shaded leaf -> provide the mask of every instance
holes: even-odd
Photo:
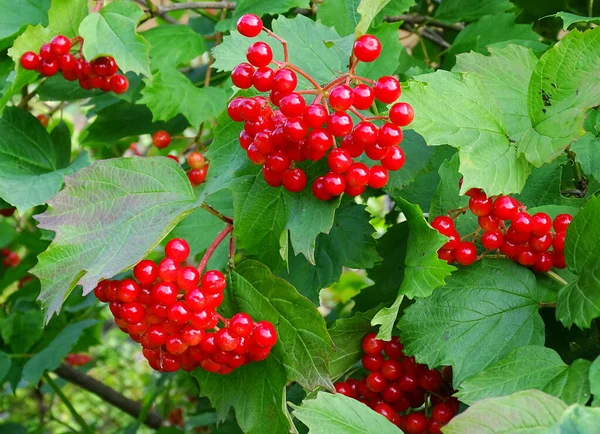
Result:
[[[437,19],[449,22],[468,21],[473,21],[486,15],[491,15],[500,13],[511,9],[515,6],[508,0],[445,0],[440,3],[435,15]]]
[[[22,312],[17,311],[12,313],[1,322],[2,326],[1,332],[3,341],[11,346],[14,353],[26,353],[39,340],[43,333],[43,312],[33,309]]]
[[[3,50],[10,46],[15,37],[19,33],[28,25],[36,25],[40,24],[44,26],[48,25],[48,11],[50,7],[50,0],[30,0],[16,5],[14,1],[10,0],[0,0],[0,50]]]

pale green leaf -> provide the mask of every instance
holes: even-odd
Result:
[[[548,17],[554,17],[562,19],[563,23],[563,30],[567,30],[572,24],[581,23],[589,23],[600,24],[600,17],[588,17],[577,15],[572,13],[564,12],[558,12],[555,14]]]
[[[160,25],[142,33],[142,36],[151,44],[150,55],[152,69],[157,69],[161,67],[169,67],[176,68],[185,65],[198,56],[202,55],[206,50],[206,44],[202,35],[194,31],[191,27],[184,25]]]
[[[600,181],[600,139],[589,133],[586,133],[570,146],[569,150],[576,153],[576,160],[581,166],[583,173],[590,176],[593,176],[595,180]]]
[[[30,271],[40,279],[42,287],[40,299],[48,320],[59,311],[64,300],[76,285],[82,285],[84,295],[92,291],[100,279],[109,278],[130,267],[146,256],[177,223],[195,208],[196,198],[185,173],[178,164],[164,157],[136,157],[102,160],[66,179],[66,187],[49,201],[50,209],[35,218],[40,222],[38,227],[56,232],[54,240],[48,249],[38,257],[40,262]]]
[[[330,0],[317,4],[317,20],[326,26],[333,27],[341,36],[345,36],[353,34],[360,20],[360,15],[357,9],[362,0]]]
[[[359,6],[358,4],[357,12],[360,16],[360,20],[356,26],[355,33],[356,38],[366,33],[376,15],[391,1],[389,0],[361,0]]]
[[[88,14],[88,0],[52,0],[50,9],[48,13],[49,27],[55,34],[61,34],[69,38],[72,38],[78,35],[79,30],[79,26],[83,20]]]
[[[583,405],[587,403],[591,396],[589,378],[588,378],[591,362],[583,359],[578,359],[573,362],[569,368],[565,370],[551,381],[542,391],[558,397],[568,404],[579,404]]]
[[[586,434],[595,433],[600,425],[600,409],[596,408],[584,407],[580,405],[572,405],[565,410],[557,424],[545,434]]]
[[[12,0],[0,0],[0,51],[9,47],[17,34],[28,25],[36,25],[40,24],[44,26],[48,25],[48,11],[50,7],[50,0],[31,0],[21,1],[17,4]]]

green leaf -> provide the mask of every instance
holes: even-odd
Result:
[[[554,350],[540,346],[525,346],[516,349],[502,359],[491,365],[484,370],[468,378],[460,384],[457,396],[460,401],[470,405],[479,400],[492,397],[509,395],[518,391],[530,389],[538,389],[557,397],[561,398],[568,404],[579,402],[584,404],[590,397],[589,384],[585,387],[584,381],[587,382],[587,368],[583,360],[578,360],[571,366],[566,365]],[[579,389],[583,390],[583,399],[578,398],[576,393],[568,393]]]
[[[305,71],[321,84],[329,82],[332,78],[347,68],[348,59],[346,55],[328,42],[337,40],[341,36],[333,29],[325,26],[301,15],[297,15],[293,20],[281,16],[272,22],[273,32],[287,41],[289,47],[294,47],[289,53],[289,61]],[[234,31],[230,35],[225,37],[223,43],[212,49],[215,60],[213,67],[223,71],[230,71],[238,64],[246,61],[246,52],[248,47],[256,41],[261,40],[268,42],[272,47],[275,60],[283,60],[281,45],[265,34],[255,38],[246,38]]]
[[[68,81],[61,75],[59,74],[52,77],[48,77],[42,86],[38,86],[38,94],[41,101],[70,101],[89,98],[102,94],[103,92],[99,90],[88,90],[84,89],[80,86],[78,81]]]
[[[34,116],[16,107],[10,107],[5,110],[3,115],[0,119],[0,197],[14,206],[22,213],[32,207],[44,203],[60,189],[63,183],[63,177],[73,173],[89,164],[87,153],[83,153],[70,165],[58,164],[65,159],[61,154],[62,150],[58,149],[48,133]],[[67,155],[71,156],[69,148]]]
[[[327,332],[324,319],[313,304],[297,292],[295,288],[281,278],[275,277],[265,265],[249,260],[237,266],[230,274],[232,295],[241,310],[248,313],[254,318],[269,321],[275,325],[279,338],[273,352],[281,359],[287,374],[288,380],[297,382],[305,388],[311,390],[319,386],[332,389],[333,385],[328,375],[329,367],[329,359],[333,350],[331,340]]]
[[[317,20],[327,27],[334,27],[339,35],[344,36],[353,34],[360,20],[360,15],[357,10],[357,9],[362,0],[329,0],[322,3],[317,6]]]
[[[355,35],[357,37],[364,35],[367,31],[376,15],[391,1],[389,0],[361,0],[359,6],[358,4],[357,12],[360,16],[360,20],[356,26]]]
[[[600,265],[596,259],[600,253],[600,229],[596,223],[600,217],[600,195],[591,198],[585,206],[574,218],[567,231],[565,247],[565,259],[570,271],[576,274],[579,278],[561,289],[558,295],[556,316],[565,326],[569,327],[574,324],[581,328],[590,327],[591,320],[600,316]]]
[[[563,23],[563,30],[567,30],[572,24],[579,23],[589,23],[600,24],[600,17],[588,17],[577,15],[572,13],[564,12],[558,12],[547,17],[554,17],[562,19]]]
[[[437,288],[444,285],[444,280],[456,269],[437,257],[437,251],[448,239],[440,234],[427,223],[419,206],[410,203],[399,197],[392,197],[404,215],[408,223],[408,237],[406,251],[406,255],[404,259],[403,276],[396,302],[389,308],[383,309],[373,318],[372,325],[381,325],[378,335],[380,339],[387,340],[391,338],[392,329],[396,319],[402,298],[428,297]]]
[[[598,356],[593,362],[590,367],[589,371],[589,375],[590,391],[594,395],[594,399],[592,405],[597,406],[600,404],[600,356]]]
[[[57,368],[68,353],[82,335],[84,330],[97,323],[95,319],[88,319],[82,321],[70,324],[63,329],[47,346],[28,361],[23,368],[23,379],[33,385],[36,385],[45,371],[53,370]]]
[[[490,56],[486,56],[473,52],[457,56],[457,61],[453,71],[474,73],[479,77],[484,85],[499,105],[507,132],[513,140],[518,141],[521,137],[531,126],[527,106],[527,96],[529,80],[537,62],[537,58],[530,49],[516,45],[509,45],[503,48],[489,48]]]
[[[81,23],[88,14],[88,0],[52,0],[50,8],[48,12],[49,28],[56,34],[61,34],[69,38],[72,38],[78,35],[79,27]]]
[[[48,11],[50,7],[50,0],[32,0],[21,2],[17,5],[13,0],[0,0],[0,50],[3,50],[10,46],[15,37],[19,33],[28,25],[36,25],[40,24],[44,26],[48,25]]]
[[[394,75],[398,67],[399,58],[404,50],[404,46],[401,43],[398,37],[399,23],[383,23],[376,27],[369,30],[369,34],[376,36],[384,47],[381,55],[374,62],[359,63],[355,71],[358,75],[376,80],[380,77],[386,75]]]
[[[42,305],[46,310],[46,320],[50,319],[54,313],[58,313],[63,302],[76,285],[82,285],[84,296],[92,291],[99,280],[111,277],[128,268],[146,256],[177,223],[194,209],[196,198],[186,175],[178,164],[164,157],[104,159],[66,179],[66,188],[49,201],[50,209],[37,217],[40,228],[55,231],[56,235],[50,247],[38,257],[40,262],[30,271],[40,279],[42,287],[40,298]]]
[[[287,382],[284,369],[278,359],[272,355],[264,361],[257,363],[250,363],[225,376],[198,369],[192,374],[199,383],[201,396],[206,396],[217,411],[218,419],[223,422],[227,417],[231,407],[235,410],[236,419],[243,432],[249,434],[288,434],[292,426],[285,408],[285,387]]]
[[[236,20],[243,15],[249,13],[255,14],[261,16],[278,14],[289,11],[290,9],[297,8],[309,8],[310,6],[309,0],[280,0],[276,1],[268,0],[240,0],[236,2],[236,6],[234,12],[233,19]]]
[[[460,163],[460,171],[464,176],[461,193],[471,188],[482,188],[490,195],[514,193],[521,191],[529,174],[530,167],[523,157],[517,157],[517,149],[509,141],[503,122],[502,112],[489,92],[478,77],[472,74],[458,74],[439,70],[434,73],[416,77],[417,81],[411,81],[404,88],[403,93],[406,99],[414,108],[416,115],[412,126],[415,131],[422,135],[430,146],[434,146],[447,144],[459,149]]]
[[[4,385],[4,380],[9,372],[11,367],[11,360],[10,355],[0,351],[0,385]],[[2,427],[0,424],[0,434],[2,431]]]
[[[9,422],[5,423],[0,424],[0,434],[27,434],[28,431],[26,427],[20,424]]]
[[[569,33],[543,55],[537,64],[529,83],[528,106],[532,127],[525,135],[519,145],[519,150],[530,162],[538,167],[560,155],[566,147],[581,135],[586,109],[600,104],[600,72],[596,66],[600,61],[600,27],[583,33],[575,31]]]
[[[506,434],[518,432],[522,434],[546,434],[553,425],[558,422],[561,414],[566,408],[566,404],[556,398],[536,390],[520,391],[509,396],[486,399],[476,403],[465,411],[452,419],[443,429],[444,434],[479,434],[483,432],[491,434]]]
[[[13,241],[17,235],[16,228],[12,224],[7,221],[0,221],[0,248],[5,247]]]
[[[300,254],[290,257],[288,266],[279,274],[299,289],[301,293],[318,305],[320,290],[339,280],[344,266],[363,269],[371,267],[381,259],[376,250],[376,242],[372,235],[373,229],[369,222],[370,217],[364,207],[350,202],[344,202],[336,211],[333,225],[329,234],[319,234],[316,239],[316,244],[314,253],[315,265],[311,264],[304,255]]]
[[[474,21],[486,15],[492,15],[501,13],[511,9],[515,6],[508,0],[445,0],[440,3],[435,15],[437,19],[449,22],[470,21]]]
[[[581,166],[583,173],[590,176],[593,176],[596,181],[600,180],[600,140],[591,134],[587,133],[581,137],[571,145],[569,149],[576,154],[576,160]]]
[[[572,405],[563,413],[558,423],[548,431],[548,434],[586,434],[596,431],[600,423],[600,409],[585,407],[578,405]]]
[[[501,359],[515,348],[525,345],[544,345],[544,324],[538,312],[538,304],[544,300],[546,290],[537,286],[532,272],[508,260],[483,260],[454,272],[447,280],[445,287],[434,291],[433,295],[425,299],[420,299],[406,310],[398,325],[406,353],[415,356],[420,363],[425,363],[431,367],[449,365],[453,366],[454,384],[459,384],[466,378],[481,371],[491,364]]]
[[[471,51],[475,51],[483,54],[487,54],[488,47],[493,44],[498,48],[510,44],[515,44],[524,46],[532,49],[537,52],[542,52],[548,47],[544,44],[539,42],[540,36],[532,30],[532,24],[515,24],[515,14],[502,14],[485,16],[479,20],[465,27],[456,37],[448,51],[453,54],[464,53]],[[528,81],[521,84],[527,86]]]
[[[367,434],[371,433],[386,434],[397,434],[401,431],[383,416],[373,411],[363,403],[340,394],[331,394],[324,392],[319,392],[315,399],[307,399],[303,401],[301,406],[294,406],[294,416],[307,426],[310,434],[329,434],[333,433],[356,434]]]
[[[143,11],[131,1],[117,0],[105,6],[101,11],[90,14],[85,18],[79,27],[79,34],[84,38],[83,53],[86,58],[90,60],[103,55],[110,55],[115,59],[121,71],[126,72],[130,71],[150,77],[149,44],[144,38],[136,33],[136,28],[139,21],[144,15]]]
[[[145,86],[142,92],[142,97],[136,104],[144,104],[153,112],[153,121],[167,121],[182,113],[193,127],[198,129],[201,123],[211,118],[217,117],[226,107],[227,101],[225,92],[222,88],[212,87],[196,88],[185,75],[175,70],[165,69],[154,75],[153,79],[144,79]]]
[[[158,69],[164,67],[175,68],[186,65],[195,58],[203,54],[206,50],[206,45],[203,36],[195,31],[190,27],[185,25],[160,25],[142,33],[142,36],[151,44],[150,53],[151,65],[152,69]],[[177,41],[176,45],[172,41]]]
[[[331,359],[330,366],[331,377],[336,378],[342,375],[350,369],[355,364],[362,359],[363,353],[361,345],[363,336],[372,331],[371,321],[377,310],[372,308],[369,312],[357,312],[352,317],[337,319],[330,328],[329,333],[334,344],[335,351]]]
[[[15,311],[2,321],[2,328],[1,332],[3,341],[10,345],[14,353],[26,353],[39,339],[43,333],[43,322],[44,318],[42,312],[36,309],[32,309],[24,312]]]

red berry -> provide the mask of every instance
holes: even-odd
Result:
[[[291,70],[287,68],[283,68],[276,71],[273,78],[273,90],[280,92],[284,95],[290,93],[296,89],[297,83],[297,77],[295,73]]]
[[[193,169],[198,169],[204,166],[205,160],[205,159],[202,153],[194,151],[188,155],[187,160],[188,165]]]
[[[351,165],[348,169],[345,175],[347,184],[353,187],[362,187],[366,186],[369,182],[370,178],[370,170],[365,164],[360,162],[356,162]]]
[[[382,366],[384,362],[384,357],[380,354],[373,355],[365,354],[362,358],[363,367],[367,370],[371,372],[377,372],[381,371]]]
[[[375,60],[380,55],[381,49],[381,45],[377,37],[371,35],[365,34],[357,39],[354,44],[353,52],[357,59],[362,62],[371,62]]]
[[[111,76],[115,74],[118,69],[117,65],[115,61],[112,57],[107,56],[105,57],[99,57],[94,60],[90,63],[94,74],[101,76]]]
[[[370,172],[368,184],[370,187],[378,189],[378,188],[382,188],[387,184],[389,177],[387,170],[381,166],[376,165],[370,168]]]
[[[218,319],[214,311],[209,309],[205,309],[192,313],[190,319],[190,323],[195,327],[203,329],[210,329],[217,325]]]
[[[453,263],[455,260],[453,250],[447,250],[440,249],[437,253],[439,259],[445,261],[449,264]]]
[[[397,383],[398,386],[401,391],[409,393],[409,392],[413,392],[419,388],[417,376],[416,377],[416,373],[404,372],[399,379]]]
[[[442,424],[446,424],[453,418],[456,413],[452,407],[449,403],[442,402],[434,405],[432,411],[431,418],[436,421]]]
[[[419,434],[427,432],[427,418],[423,413],[419,412],[413,412],[408,414],[406,418],[405,427],[405,432],[408,434]]]
[[[487,215],[491,213],[493,209],[493,201],[484,194],[486,193],[481,193],[470,197],[469,204],[469,208],[474,215],[478,216],[483,216]]]
[[[364,147],[359,144],[354,142],[353,134],[349,134],[344,136],[340,144],[340,147],[348,151],[351,157],[356,158],[360,156],[364,151]]]
[[[33,52],[30,51],[23,54],[20,59],[20,63],[23,68],[27,70],[36,70],[40,64],[41,60],[40,56]]]
[[[389,151],[387,155],[380,160],[381,164],[385,169],[393,171],[399,170],[405,163],[405,156],[403,150],[398,146],[392,146]]]
[[[390,421],[394,420],[394,417],[398,416],[397,415],[397,413],[387,404],[383,403],[379,403],[372,409],[376,412],[382,415],[388,419]]]
[[[400,342],[398,336],[393,336],[390,341],[384,341],[384,350],[386,355],[391,359],[400,359],[403,355],[403,346]]]
[[[441,374],[438,370],[432,369],[426,369],[419,377],[419,385],[423,390],[428,391],[436,391],[441,386],[442,382],[442,378]]]
[[[248,336],[252,332],[254,327],[254,323],[252,319],[248,314],[244,313],[238,313],[232,317],[229,323],[230,332],[239,337]]]
[[[365,152],[368,158],[375,160],[379,160],[384,158],[391,152],[391,147],[383,146],[381,143],[377,142],[366,147]]]
[[[406,126],[410,124],[414,118],[414,112],[412,107],[409,103],[401,102],[393,105],[390,110],[389,115],[390,121],[395,124],[399,126]]]
[[[304,115],[304,120],[309,128],[320,128],[327,120],[327,110],[323,105],[319,104],[310,104],[306,109]]]
[[[352,105],[359,110],[365,110],[370,108],[373,103],[375,96],[372,88],[364,84],[359,84],[352,89],[353,95],[353,101]]]
[[[43,60],[50,61],[54,60],[58,57],[53,51],[49,42],[41,46],[39,54],[42,61]]]
[[[153,286],[151,293],[152,297],[156,303],[167,306],[175,302],[177,297],[178,293],[177,287],[172,283],[168,282],[159,282]]]
[[[553,244],[553,239],[551,234],[547,233],[541,236],[536,236],[532,235],[528,242],[530,246],[534,251],[541,252],[548,250]]]
[[[564,255],[564,251],[560,251],[556,250],[558,251],[553,251],[552,255],[553,265],[555,268],[562,269],[566,268],[566,263]]]
[[[263,347],[270,347],[274,346],[277,340],[277,335],[276,331],[274,327],[270,322],[266,321],[261,321],[256,323],[255,327],[252,333],[252,339],[258,346]]]
[[[167,282],[175,282],[178,276],[180,267],[178,261],[175,261],[171,258],[167,257],[162,260],[158,265],[158,276],[162,281]]]
[[[136,324],[142,321],[144,317],[145,313],[145,309],[141,303],[136,301],[125,303],[121,306],[120,311],[120,318],[126,322],[130,324]]]
[[[488,250],[495,250],[500,248],[504,242],[504,238],[503,234],[499,231],[494,231],[490,232],[484,232],[481,238],[481,242],[484,248]]]
[[[249,46],[246,55],[246,57],[249,63],[257,67],[261,67],[266,66],[271,62],[273,58],[273,54],[271,48],[267,43],[259,41],[254,43]]]
[[[454,252],[456,262],[464,266],[472,264],[477,258],[477,252],[475,244],[471,242],[460,242],[456,248]]]
[[[58,62],[55,60],[43,60],[41,63],[40,70],[41,74],[47,77],[49,77],[55,75],[58,71],[59,67],[58,66]]]
[[[258,148],[253,144],[252,144],[248,147],[247,151],[247,155],[251,162],[255,164],[260,165],[264,164],[266,160],[266,155],[258,150]]]
[[[190,312],[186,304],[181,302],[176,302],[168,307],[167,312],[167,316],[168,320],[176,324],[182,325],[186,323],[190,318]]]
[[[271,90],[273,86],[273,78],[275,73],[271,68],[267,67],[261,67],[257,68],[252,77],[252,83],[257,90],[261,92],[267,92]]]
[[[165,254],[167,257],[172,259],[176,262],[184,262],[188,258],[190,251],[189,245],[184,239],[178,238],[174,238],[167,243],[165,247]]]
[[[338,382],[334,384],[334,385],[336,392],[349,397],[352,397],[352,390],[350,386],[347,383],[343,382]]]
[[[402,398],[403,394],[403,393],[395,383],[393,383],[388,385],[382,394],[382,398],[388,403],[394,403],[398,401]]]
[[[290,117],[298,117],[302,116],[305,111],[306,107],[306,102],[302,96],[294,92],[291,93],[281,98],[279,106],[281,111],[285,116]]]
[[[354,144],[363,148],[376,144],[378,137],[378,130],[376,126],[370,122],[366,121],[362,121],[355,125],[352,132],[352,136]]]
[[[553,258],[552,254],[546,251],[547,252],[542,252],[538,253],[535,264],[532,267],[534,271],[541,272],[546,272],[550,271],[553,265]]]
[[[397,79],[391,76],[383,76],[378,79],[374,87],[375,98],[380,101],[387,104],[392,103],[399,98],[401,93],[401,89],[400,84]]]
[[[448,236],[452,235],[455,231],[455,227],[454,222],[450,217],[444,216],[437,216],[431,221],[431,226],[443,235]]]
[[[389,381],[395,381],[399,379],[402,373],[402,365],[398,361],[389,359],[383,362],[381,368],[381,372],[385,379]]]
[[[59,68],[63,73],[72,71],[76,65],[76,61],[73,55],[69,53],[66,54],[62,55],[58,58],[58,60]]]
[[[239,343],[239,337],[231,333],[228,328],[222,328],[217,332],[215,337],[215,341],[221,350],[226,352],[231,351],[235,349]]]
[[[393,124],[388,122],[383,125],[379,130],[378,138],[378,142],[381,146],[388,147],[399,145],[402,142],[403,136],[402,130],[397,126]]]
[[[134,268],[133,273],[138,282],[142,284],[152,284],[156,279],[158,274],[158,270],[157,266],[155,262],[151,260],[141,260]]]
[[[505,240],[503,244],[500,248],[501,253],[512,259],[516,259],[517,254],[518,256],[519,249],[517,245],[513,243],[508,240]]]
[[[365,191],[366,187],[364,186],[351,186],[347,183],[345,191],[345,195],[346,194],[352,197],[355,197],[360,195]]]
[[[352,89],[348,86],[344,84],[335,87],[330,91],[328,100],[331,108],[335,111],[344,111],[351,107],[353,103],[353,97],[354,95]]]
[[[201,184],[205,181],[207,175],[208,167],[209,166],[205,166],[198,169],[191,169],[188,173],[188,178],[193,186],[197,186]]]
[[[206,298],[203,292],[199,289],[193,289],[188,291],[185,295],[185,299],[186,303],[191,310],[197,312],[201,311],[205,308],[206,304]]]
[[[366,383],[368,388],[372,391],[378,393],[383,391],[387,386],[387,382],[384,377],[380,372],[372,372],[367,376]]]
[[[330,151],[327,157],[328,166],[332,172],[340,173],[344,173],[350,167],[352,163],[352,159],[350,153],[345,149],[337,148]]]
[[[257,15],[251,14],[245,14],[238,19],[236,27],[238,32],[242,35],[249,38],[257,36],[262,31],[263,25],[262,20]]]
[[[125,279],[121,281],[117,290],[117,294],[118,300],[125,303],[135,301],[140,293],[140,288],[138,284],[132,279]]]
[[[324,177],[323,176],[316,178],[312,185],[312,192],[315,197],[319,200],[324,201],[330,200],[332,197],[327,191],[325,187]]]
[[[460,234],[455,230],[449,235],[448,236],[448,240],[441,248],[441,250],[453,250],[457,248],[460,242]],[[455,255],[454,251],[452,255]]]
[[[332,172],[328,172],[324,177],[324,186],[327,193],[333,196],[337,196],[341,195],[344,191],[346,187],[346,180],[342,174]]]
[[[486,216],[482,216],[478,217],[478,223],[479,225],[484,231],[489,232],[497,230],[499,227],[500,222],[499,219],[492,214],[490,214]]]
[[[501,220],[511,220],[519,213],[518,209],[519,205],[517,201],[513,198],[509,196],[500,196],[494,200],[494,215]]]
[[[572,220],[572,216],[568,214],[561,214],[556,216],[553,223],[554,230],[558,233],[562,232],[566,232],[567,229]]]
[[[556,233],[552,242],[553,249],[556,251],[560,251],[564,250],[566,237],[566,233],[564,232],[558,232],[560,233]]]
[[[191,325],[187,325],[181,330],[180,337],[184,344],[191,346],[195,346],[200,343],[204,336],[204,330],[196,328],[190,324]]]
[[[365,335],[361,344],[362,349],[365,354],[374,355],[381,354],[384,348],[384,342],[376,338],[376,334],[372,333]]]
[[[171,138],[170,134],[166,131],[162,130],[156,132],[152,135],[152,139],[154,146],[161,149],[166,148],[171,142]]]
[[[206,293],[211,294],[215,294],[223,292],[226,286],[226,280],[224,275],[220,271],[216,270],[209,270],[202,276],[201,283],[202,288]]]
[[[532,216],[532,225],[531,234],[537,236],[541,236],[548,233],[552,227],[552,220],[548,214],[544,213],[537,213]]]
[[[253,78],[255,71],[254,67],[248,63],[244,62],[237,65],[233,70],[231,74],[231,78],[234,85],[242,89],[246,89],[250,88],[253,84]]]
[[[71,47],[71,43],[69,39],[62,35],[58,35],[51,39],[50,45],[52,52],[57,56],[63,55],[69,53]]]
[[[177,281],[179,288],[185,291],[191,290],[197,287],[199,280],[200,276],[198,270],[194,267],[190,266],[186,266],[179,271],[179,275]]]
[[[528,246],[521,246],[518,250],[517,258],[517,262],[522,265],[527,266],[531,266],[535,264],[537,260],[537,254]]]
[[[290,118],[286,123],[284,127],[284,132],[287,139],[293,142],[297,143],[305,139],[308,131],[308,129],[305,123],[302,119],[298,118]]]
[[[283,183],[283,177],[281,172],[277,172],[265,165],[264,165],[262,169],[263,176],[267,184],[272,187],[280,187]]]
[[[282,179],[284,188],[291,192],[298,192],[302,191],[305,187],[307,183],[307,179],[306,175],[302,169],[296,168],[287,170],[283,173],[283,177]]]
[[[511,225],[506,233],[506,239],[512,243],[515,244],[520,244],[528,242],[528,241],[530,237],[529,233],[525,232],[520,232],[516,231]]]
[[[532,218],[528,213],[524,212],[520,212],[515,215],[511,222],[511,228],[518,232],[525,233],[529,233],[532,228],[532,222],[533,224]]]
[[[352,131],[353,122],[351,117],[344,112],[335,112],[328,116],[327,123],[327,127],[329,131],[333,136],[340,137],[344,136],[348,134]]]
[[[276,172],[281,173],[288,169],[291,163],[291,160],[287,154],[280,150],[278,150],[268,155],[265,162],[265,166]]]

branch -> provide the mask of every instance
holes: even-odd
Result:
[[[225,227],[225,229],[220,232],[215,240],[211,244],[207,249],[200,263],[197,268],[201,276],[202,275],[207,264],[210,258],[220,243],[224,240],[227,235],[233,231],[233,226],[230,224]]]
[[[423,26],[416,29],[418,34],[423,37],[441,46],[442,48],[447,49],[451,46],[443,37],[436,32],[425,26]],[[405,23],[400,27],[408,31],[413,32],[416,30],[414,28],[411,24]]]
[[[236,4],[235,2],[227,1],[214,1],[212,2],[187,2],[177,3],[161,6],[157,6],[158,14],[161,14],[172,11],[192,9],[228,9],[230,10],[235,8]]]
[[[120,409],[135,418],[138,418],[142,410],[142,404],[126,397],[105,384],[66,364],[62,364],[59,368],[54,371],[60,377],[94,394],[110,404]],[[165,420],[157,412],[149,411],[143,423],[152,428],[157,429],[165,425]]]
[[[411,24],[422,24],[429,25],[435,27],[439,27],[445,29],[453,30],[458,32],[464,29],[464,24],[460,23],[450,24],[439,21],[434,19],[430,17],[419,15],[410,15],[406,14],[404,15],[390,16],[386,16],[382,19],[386,22],[395,22],[402,21]]]

